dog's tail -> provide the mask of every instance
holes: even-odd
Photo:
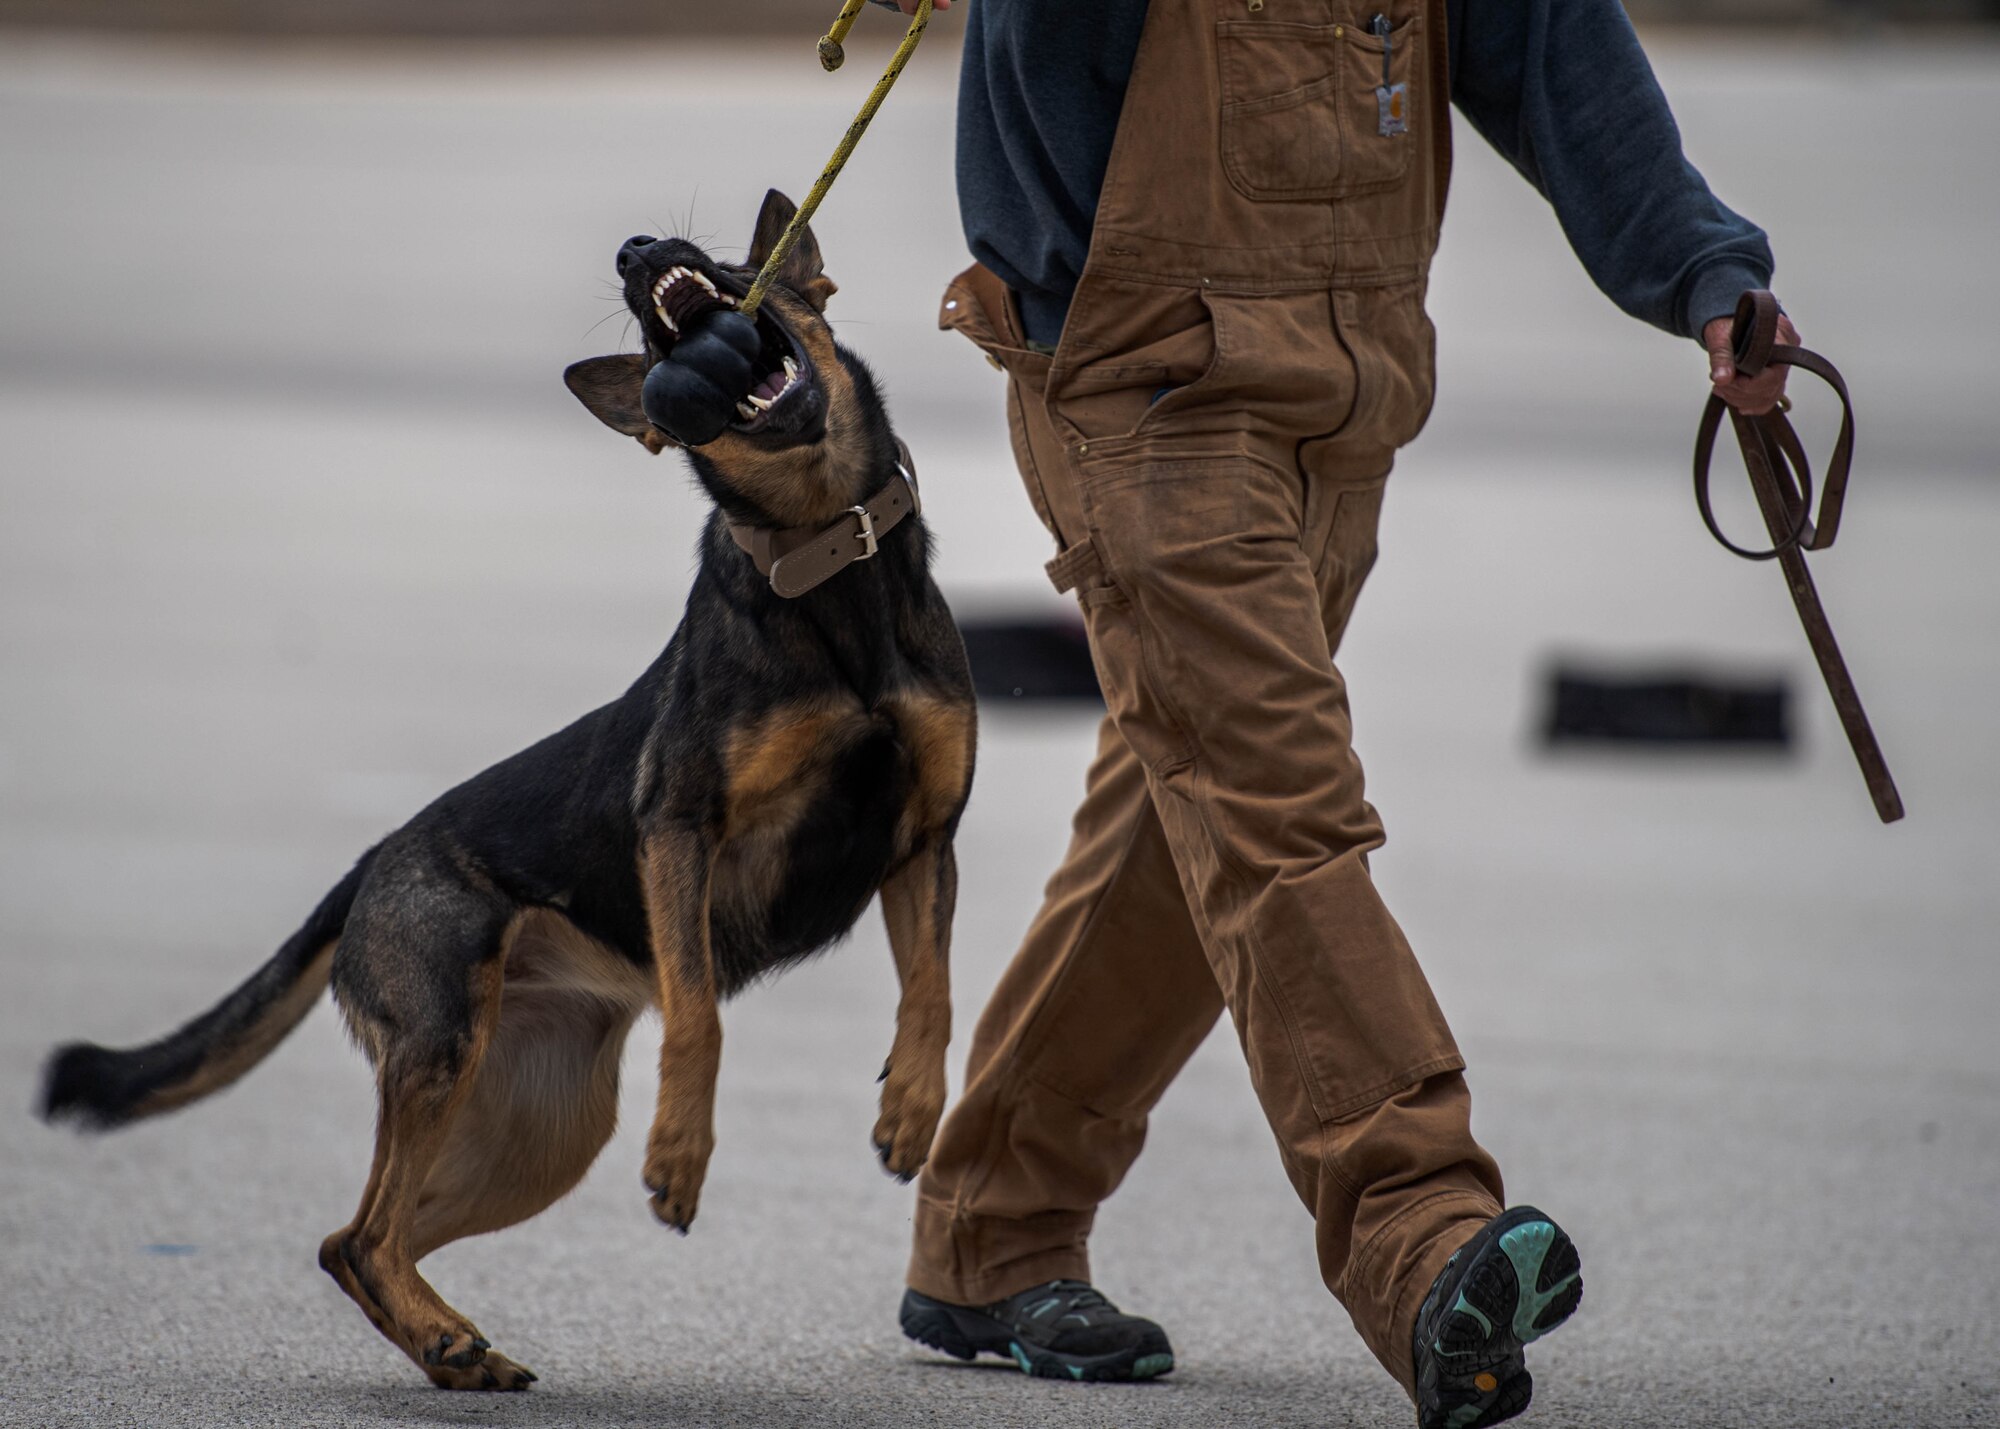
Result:
[[[45,1121],[73,1121],[80,1129],[107,1130],[184,1105],[223,1088],[257,1065],[302,1021],[329,983],[333,953],[358,891],[377,850],[371,849],[324,898],[306,922],[263,967],[214,1007],[176,1031],[145,1046],[120,1051],[82,1042],[58,1047],[46,1066],[39,1110]]]

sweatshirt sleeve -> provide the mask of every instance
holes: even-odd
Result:
[[[1774,263],[1764,231],[1722,204],[1682,153],[1681,133],[1619,0],[1451,0],[1452,100],[1474,127],[1549,200],[1574,251],[1601,290],[1630,315],[1678,335],[1697,338],[1707,321],[1732,313],[1743,290],[1769,287]]]

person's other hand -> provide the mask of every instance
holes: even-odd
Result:
[[[1730,406],[1749,415],[1759,415],[1772,409],[1784,394],[1789,368],[1781,364],[1770,364],[1755,379],[1741,374],[1736,369],[1732,345],[1733,317],[1718,317],[1704,327],[1703,342],[1708,353],[1714,392]],[[1801,346],[1800,335],[1788,316],[1779,314],[1777,341],[1780,345]]]

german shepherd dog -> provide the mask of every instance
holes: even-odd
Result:
[[[642,1173],[655,1216],[684,1234],[693,1220],[712,1147],[722,999],[842,939],[879,892],[902,992],[872,1140],[887,1170],[907,1182],[924,1164],[946,1097],[948,938],[957,890],[953,840],[973,775],[976,718],[966,658],[953,619],[928,573],[928,536],[914,511],[885,532],[857,511],[905,478],[908,468],[867,368],[833,339],[822,312],[834,289],[806,232],[758,312],[758,384],[725,433],[687,455],[713,505],[684,617],[663,653],[623,696],[453,789],[367,852],[269,962],[214,1008],[156,1043],[125,1051],[75,1043],[52,1055],[43,1092],[43,1115],[106,1129],[186,1105],[231,1083],[271,1052],[329,986],[379,1082],[378,1130],[372,1166],[353,1221],[324,1239],[319,1262],[381,1332],[443,1388],[517,1390],[536,1376],[498,1352],[417,1273],[416,1262],[441,1245],[531,1218],[578,1184],[613,1131],[621,1048],[638,1013],[656,1006],[663,1022],[658,1092]],[[565,380],[590,411],[655,454],[677,444],[642,411],[643,380],[705,306],[735,306],[795,210],[775,191],[766,198],[746,267],[719,263],[688,241],[633,238],[619,250],[617,269],[647,350],[577,362]],[[792,599],[779,594],[747,551],[767,537],[873,554]]]

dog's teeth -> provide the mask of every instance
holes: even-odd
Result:
[[[699,272],[693,272],[688,275],[702,285],[710,294],[719,296],[716,286],[707,276]]]
[[[737,413],[747,421],[754,420],[757,414],[757,409],[753,407],[750,402],[746,400],[737,404]]]
[[[760,411],[767,410],[772,404],[771,399],[763,398],[753,394],[745,400]]]
[[[786,356],[783,360],[783,367],[788,381],[796,378],[799,370],[797,364],[793,358]]]
[[[656,304],[656,313],[669,331],[677,335],[678,327],[673,317],[667,313],[663,306]]]

